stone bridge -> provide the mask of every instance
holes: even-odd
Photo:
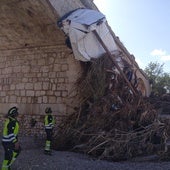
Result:
[[[17,106],[19,110],[23,128],[31,129],[29,124],[32,118],[41,123],[36,125],[36,129],[42,129],[43,123],[44,110],[48,106],[52,107],[53,113],[58,120],[64,115],[73,112],[74,107],[79,103],[76,99],[76,92],[74,86],[74,84],[81,71],[81,66],[79,61],[75,60],[71,50],[65,46],[65,35],[57,26],[57,20],[66,13],[75,9],[84,7],[86,8],[98,10],[92,0],[0,0],[0,78],[0,127],[5,115],[10,107]],[[125,53],[128,53],[124,47]]]
[[[75,99],[74,84],[80,70],[80,63],[74,59],[71,51],[65,46],[65,38],[63,32],[57,27],[56,23],[59,18],[66,13],[77,8],[83,7],[90,8],[96,8],[92,1],[88,0],[83,1],[79,0],[5,0],[1,0],[0,3],[0,79],[0,123],[2,127],[3,118],[10,107],[15,106],[19,108],[21,118],[24,123],[28,125],[32,117],[39,121],[44,114],[44,109],[48,106],[52,107],[54,115],[58,116],[72,112],[74,106],[78,103]],[[42,124],[38,125],[40,129]]]

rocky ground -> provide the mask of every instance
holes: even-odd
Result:
[[[53,152],[52,156],[46,155],[43,154],[43,149],[42,145],[37,145],[37,143],[35,139],[28,137],[30,138],[22,138],[21,142],[22,146],[22,152],[12,167],[12,170],[145,170],[170,170],[170,162],[162,162],[158,160],[156,156],[145,157],[141,158],[136,158],[130,161],[116,162],[110,162],[101,160],[97,160],[87,156],[83,154],[74,153],[70,152],[58,151],[53,151]],[[1,144],[0,147],[0,163],[3,159],[3,150]],[[39,141],[40,144],[43,141]]]

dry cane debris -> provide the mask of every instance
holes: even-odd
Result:
[[[79,108],[75,108],[75,112],[64,119],[59,126],[57,133],[55,135],[56,141],[54,145],[56,149],[63,149],[86,153],[95,157],[102,159],[113,160],[122,160],[129,159],[136,156],[150,154],[154,153],[158,151],[164,150],[164,144],[166,139],[164,123],[159,122],[157,112],[152,107],[152,105],[145,100],[141,95],[134,95],[118,72],[114,71],[113,67],[107,56],[105,56],[88,63],[84,64],[86,67],[85,71],[81,76],[77,83],[80,104]]]

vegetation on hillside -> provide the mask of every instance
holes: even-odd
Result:
[[[163,64],[161,64],[157,62],[150,62],[146,68],[144,69],[146,70],[144,70],[150,80],[150,81],[152,85],[152,95],[155,96],[160,96],[166,93],[170,93],[170,73],[167,73],[163,71]]]

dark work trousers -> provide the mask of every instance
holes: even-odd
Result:
[[[4,159],[9,161],[9,164],[11,162],[13,155],[14,148],[14,144],[11,142],[2,142],[2,146],[3,146],[5,152],[4,155]]]
[[[52,141],[52,136],[53,130],[51,129],[45,129],[46,133],[46,140],[48,141]]]
[[[15,158],[18,157],[19,154],[21,150],[20,148],[17,150],[15,150],[15,146],[14,143],[10,142],[2,142],[3,147],[5,152],[4,155],[4,160],[8,160],[8,165],[9,165],[14,157],[15,155]]]

